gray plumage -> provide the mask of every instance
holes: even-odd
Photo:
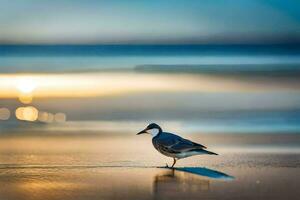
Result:
[[[162,132],[157,135],[157,136],[153,137],[152,142],[155,148],[161,153],[166,156],[175,158],[179,159],[199,154],[209,154],[216,155],[218,154],[205,150],[206,148],[205,146],[191,141],[174,134],[166,132]]]
[[[206,151],[206,147],[204,145],[196,143],[187,139],[185,139],[177,135],[171,133],[165,132],[163,132],[160,126],[154,123],[148,125],[145,129],[139,132],[138,135],[144,133],[148,133],[152,135],[153,136],[152,141],[154,148],[164,155],[170,157],[172,157],[174,160],[172,167],[173,167],[178,159],[189,157],[195,155],[205,154],[214,155],[219,155],[215,153],[207,150]]]

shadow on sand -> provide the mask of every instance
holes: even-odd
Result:
[[[198,167],[178,167],[172,168],[166,167],[162,167],[160,168],[167,169],[174,171],[188,172],[189,173],[206,177],[217,179],[229,180],[233,180],[234,178],[235,177],[226,174],[222,172],[214,170],[208,168]]]
[[[199,199],[199,192],[204,196],[208,194],[211,190],[210,183],[212,179],[231,180],[235,178],[222,172],[206,168],[196,167],[169,168],[167,167],[158,167],[162,169],[167,169],[161,171],[154,177],[153,184],[153,191],[154,199]]]

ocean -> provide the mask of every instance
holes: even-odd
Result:
[[[33,97],[32,105],[41,110],[52,112],[62,112],[66,114],[69,123],[74,127],[77,121],[79,127],[88,127],[94,131],[102,128],[118,130],[120,126],[130,128],[134,123],[145,124],[154,121],[162,123],[166,126],[176,125],[179,130],[189,132],[256,133],[298,133],[300,129],[300,85],[299,81],[300,63],[300,47],[295,45],[1,45],[0,50],[0,71],[1,75],[0,84],[0,107],[7,107],[11,113],[10,119],[1,122],[0,126],[1,130],[6,131],[25,127],[35,129],[42,127],[49,128],[50,124],[29,123],[17,120],[14,114],[15,110],[23,104],[18,101],[19,92],[15,88],[20,88],[19,77],[24,77],[35,82],[36,86]],[[66,124],[52,124],[53,128],[61,128],[65,130],[70,126]]]

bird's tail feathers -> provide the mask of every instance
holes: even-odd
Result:
[[[218,155],[218,154],[210,151],[206,151],[208,154],[213,155]]]
[[[218,155],[218,154],[204,149],[196,149],[196,151],[203,152],[210,155]]]

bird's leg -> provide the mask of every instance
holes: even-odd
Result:
[[[176,159],[174,157],[173,159],[173,163],[171,167],[172,169],[176,163]]]
[[[168,164],[166,162],[166,168],[169,168]]]

